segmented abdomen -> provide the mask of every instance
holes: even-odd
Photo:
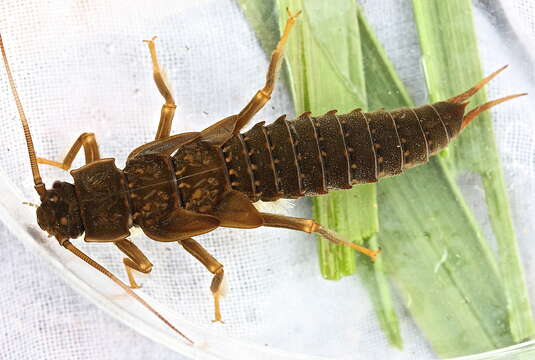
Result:
[[[404,108],[391,111],[378,111],[366,113],[356,109],[348,114],[337,115],[335,110],[315,118],[307,113],[294,120],[288,121],[283,116],[265,127],[264,122],[256,124],[251,130],[230,139],[223,148],[232,188],[248,195],[251,200],[273,201],[279,198],[297,198],[302,196],[324,194],[333,189],[347,189],[356,184],[375,182],[380,178],[399,174],[405,169],[428,161],[428,157],[446,146],[459,132],[464,112],[464,106],[446,102],[412,108]]]

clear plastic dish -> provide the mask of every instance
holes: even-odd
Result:
[[[389,346],[381,330],[366,291],[355,275],[333,283],[320,278],[314,237],[284,230],[263,229],[249,230],[220,229],[197,238],[225,266],[228,293],[221,303],[225,324],[212,324],[211,275],[178,245],[154,242],[139,234],[131,238],[155,264],[151,276],[140,277],[143,288],[137,291],[197,343],[190,347],[114,284],[65,251],[37,227],[34,209],[21,202],[36,201],[23,136],[4,75],[0,76],[0,107],[3,111],[0,141],[7,150],[0,152],[0,188],[5,190],[0,199],[0,218],[31,251],[39,252],[68,283],[118,319],[151,338],[184,355],[199,359],[238,359],[393,358],[406,359],[433,357],[431,349],[409,315],[403,298],[396,303],[406,348],[402,352]],[[1,22],[2,32],[39,156],[59,160],[79,134],[87,130],[96,133],[102,157],[114,157],[121,168],[129,151],[154,137],[162,101],[153,82],[148,51],[142,41],[156,35],[160,62],[166,68],[178,105],[172,133],[199,130],[241,109],[263,83],[268,61],[238,5],[232,1],[154,1],[149,3],[77,2],[67,7],[63,1],[25,2],[6,0],[0,8],[11,15]],[[534,183],[535,106],[531,96],[493,109],[496,132],[530,297],[535,300],[532,281],[535,249],[533,245]],[[521,91],[535,93],[533,56],[523,39],[505,19],[505,11],[497,4],[476,1],[474,9],[483,66],[487,74],[506,63],[511,67],[488,87],[489,99]],[[360,1],[369,20],[417,104],[427,102],[417,38],[410,5],[397,1]],[[126,280],[121,253],[110,244],[84,244],[82,239],[73,242],[120,277]],[[463,177],[461,186],[485,231],[490,234],[481,188],[476,178]],[[280,82],[269,105],[255,119],[271,121],[283,113],[294,114],[287,90]],[[515,354],[533,351],[534,342],[528,342],[465,359],[506,359]],[[68,173],[42,165],[43,180],[49,185],[56,179],[70,179]],[[304,199],[287,211],[295,216],[310,216],[310,200]],[[83,165],[82,155],[75,161],[74,168]]]

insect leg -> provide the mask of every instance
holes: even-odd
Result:
[[[291,14],[288,9],[288,17],[284,31],[272,54],[264,87],[256,93],[250,101],[241,111],[238,115],[238,119],[234,130],[234,134],[237,134],[250,120],[269,100],[273,91],[277,74],[282,62],[283,56],[283,49],[292,28],[301,11],[294,14]]]
[[[220,310],[219,298],[221,294],[221,286],[224,275],[224,270],[222,265],[197,242],[194,239],[191,238],[179,241],[179,242],[185,249],[205,266],[214,276],[210,288],[214,298],[215,316],[214,322],[222,322]]]
[[[146,274],[150,273],[153,265],[138,247],[130,241],[126,239],[115,241],[115,245],[129,258],[124,258],[123,261],[128,277],[130,283],[130,287],[134,289],[142,287],[136,283],[134,278],[132,270],[136,270]]]
[[[155,140],[163,139],[169,137],[173,119],[176,108],[176,105],[173,98],[170,87],[167,82],[163,71],[158,63],[154,39],[155,41],[156,37],[154,37],[150,40],[143,40],[147,43],[150,52],[153,69],[153,77],[159,91],[166,101],[162,107],[160,120]]]
[[[292,14],[288,11],[288,19],[283,33],[272,54],[264,87],[258,91],[244,108],[236,115],[232,115],[214,124],[202,131],[201,136],[204,140],[214,145],[221,145],[228,141],[233,136],[238,134],[241,130],[252,118],[269,100],[273,91],[277,74],[282,62],[284,45],[295,22],[301,11]]]
[[[369,249],[350,242],[344,239],[333,231],[324,228],[313,220],[266,213],[261,213],[264,221],[264,226],[290,229],[310,233],[315,233],[338,245],[341,245],[349,247],[369,257],[374,262],[378,252]]]
[[[71,167],[73,161],[83,145],[85,156],[86,164],[93,162],[100,159],[99,151],[95,136],[93,133],[82,133],[77,139],[70,149],[62,162],[58,162],[38,157],[37,160],[38,163],[43,164],[54,166],[62,169],[67,170]]]
[[[156,140],[150,142],[142,145],[132,151],[128,156],[128,160],[140,156],[157,153],[170,156],[175,151],[180,147],[198,138],[199,133],[195,132],[190,132],[173,135],[164,139]]]
[[[190,339],[174,326],[148,303],[108,270],[88,256],[83,252],[76,247],[68,240],[65,240],[60,244],[72,253],[101,273],[110,279],[127,292],[129,296],[130,296],[141,304],[156,316],[170,328],[177,333],[191,344],[194,344],[192,340]]]

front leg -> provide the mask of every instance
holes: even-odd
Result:
[[[215,318],[212,322],[222,322],[222,317],[221,317],[219,300],[221,295],[221,286],[224,275],[224,270],[222,265],[197,242],[194,239],[191,238],[179,241],[179,242],[183,247],[206,267],[214,276],[210,287],[214,300]]]
[[[132,270],[136,270],[143,273],[147,274],[151,272],[153,265],[138,247],[127,239],[123,239],[115,242],[115,245],[129,258],[124,258],[123,261],[128,277],[130,283],[130,287],[133,289],[142,287],[136,283]]]
[[[73,161],[83,145],[85,156],[86,165],[100,159],[99,151],[95,136],[93,133],[82,133],[71,147],[67,154],[62,162],[58,162],[38,157],[37,160],[38,163],[43,164],[54,166],[60,168],[64,170],[69,170],[71,166]]]

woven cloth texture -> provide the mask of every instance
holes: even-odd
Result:
[[[173,1],[169,0],[119,2],[110,0],[76,1],[1,0],[0,5],[0,27],[39,156],[59,160],[80,133],[94,131],[103,157],[115,157],[120,168],[132,148],[152,139],[157,128],[162,100],[152,80],[150,59],[146,45],[141,40],[157,35],[158,59],[167,72],[178,105],[172,133],[198,130],[240,110],[263,83],[268,61],[238,5],[232,0]],[[389,348],[365,291],[356,275],[333,283],[320,278],[314,237],[281,230],[264,229],[243,231],[224,229],[197,238],[225,266],[228,294],[221,302],[226,325],[214,325],[214,331],[296,352],[367,359],[397,358],[402,359],[429,358],[433,354],[400,301],[397,305],[406,349],[402,352]],[[0,224],[0,359],[34,360],[39,359],[180,359],[184,357],[142,336],[114,319],[65,284],[42,259],[27,250],[9,230],[9,224]],[[535,92],[535,6],[532,0],[474,1],[481,56],[485,74],[510,63],[508,73],[496,79],[488,89],[490,99],[520,91]],[[522,106],[503,105],[493,111],[498,144],[502,158],[528,279],[534,274],[529,235],[535,232],[530,220],[535,214],[533,195],[535,172],[535,107],[520,99]],[[152,275],[140,278],[145,293],[193,321],[207,325],[212,317],[212,301],[209,289],[211,274],[176,244],[155,243],[140,235],[132,238],[155,265]],[[427,102],[424,75],[420,63],[418,39],[409,0],[358,0],[416,104]],[[30,201],[36,201],[18,116],[3,69],[0,73],[0,168]],[[80,244],[82,248],[125,280],[121,253],[112,245]],[[254,119],[272,121],[283,113],[294,116],[288,90],[279,83],[269,104]],[[58,169],[42,166],[42,174],[50,186],[52,179],[68,179],[69,175]],[[289,212],[310,217],[310,200],[303,199]],[[83,155],[74,162],[74,168],[83,165]],[[530,295],[535,299],[535,290],[530,282]],[[51,238],[49,246],[59,246]]]

